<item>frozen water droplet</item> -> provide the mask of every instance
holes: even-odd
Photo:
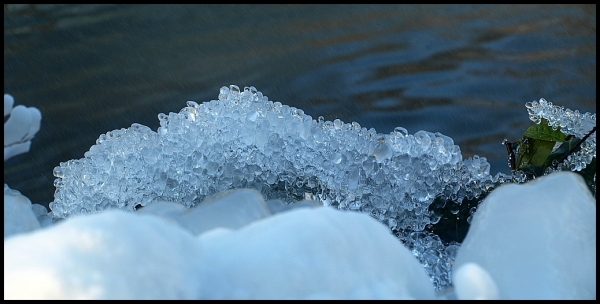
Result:
[[[392,148],[386,143],[384,142],[378,142],[375,147],[372,155],[376,157],[378,163],[379,162],[380,163],[391,158],[393,154]]]
[[[388,221],[388,227],[391,229],[396,229],[397,225],[397,221],[395,219],[391,218]]]
[[[64,183],[62,179],[60,178],[56,178],[58,179],[55,179],[53,183],[54,187],[59,188],[63,187],[64,185]]]
[[[230,89],[225,86],[223,86],[220,90],[218,97],[219,100],[225,100],[227,99],[230,92]]]
[[[402,127],[396,127],[394,130],[395,136],[398,137],[404,137],[408,136],[408,130]]]
[[[333,125],[335,129],[341,129],[341,128],[343,124],[343,123],[340,119],[336,119],[333,121]]]
[[[56,166],[53,170],[53,175],[56,177],[60,178],[64,177],[64,174],[62,168],[60,166]]]
[[[246,115],[246,120],[250,121],[255,122],[259,115],[259,113],[255,111],[248,113],[247,117]]]
[[[477,207],[471,207],[469,211],[469,214],[473,215],[476,211]]]
[[[338,152],[333,152],[330,158],[330,159],[333,163],[338,164],[340,163],[342,159],[342,155]]]
[[[250,99],[254,96],[252,94],[246,86],[243,93],[241,93],[241,100],[246,102],[252,100]]]
[[[230,92],[235,94],[240,93],[240,90],[238,86],[236,85],[230,85]]]
[[[460,210],[460,205],[457,203],[451,203],[450,207],[450,211],[451,213],[457,215]]]

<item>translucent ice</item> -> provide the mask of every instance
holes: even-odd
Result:
[[[566,109],[563,107],[554,105],[542,98],[538,101],[527,102],[526,105],[531,120],[538,124],[541,123],[542,118],[548,120],[548,125],[556,129],[560,128],[561,132],[567,135],[573,135],[581,139],[596,126],[596,114],[587,112],[583,114],[576,110]],[[561,164],[564,169],[574,171],[580,171],[593,161],[591,160],[596,157],[596,132],[594,132],[581,144],[581,148],[578,152],[573,153]]]
[[[483,156],[463,160],[459,148],[452,139],[440,133],[421,131],[411,135],[401,126],[389,134],[382,134],[353,122],[314,120],[299,109],[271,101],[253,87],[241,88],[233,86],[220,88],[219,99],[200,104],[190,101],[179,113],[159,114],[160,126],[156,133],[140,124],[101,135],[82,159],[66,161],[55,168],[55,200],[50,205],[53,217],[59,218],[117,208],[133,211],[135,206],[154,201],[172,201],[191,208],[208,195],[234,188],[255,188],[269,199],[280,199],[288,203],[308,199],[336,208],[365,212],[403,234],[406,241],[417,241],[422,235],[409,238],[408,233],[423,230],[426,225],[432,223],[428,208],[434,198],[440,196],[450,199],[458,206],[466,195],[476,197],[497,181],[489,175],[489,164]],[[428,259],[430,274],[443,273],[450,267],[442,243],[435,235],[424,234],[428,239],[421,243],[429,246],[430,254],[420,256]],[[449,285],[448,276],[435,284]],[[437,259],[446,265],[438,270]],[[425,248],[412,246],[418,253]]]
[[[144,126],[135,123],[131,128],[112,131],[102,135],[82,159],[68,161],[55,168],[56,184],[55,202],[51,203],[53,216],[59,218],[82,213],[92,213],[115,207],[132,211],[136,204],[144,204],[155,199],[178,202],[189,207],[202,200],[204,196],[231,188],[253,187],[265,194],[268,199],[279,198],[289,202],[307,198],[318,200],[337,208],[359,210],[395,219],[397,224],[420,230],[428,223],[427,205],[450,184],[455,185],[445,194],[456,194],[460,186],[474,180],[481,181],[473,192],[479,194],[485,183],[492,183],[486,158],[467,159],[463,163],[459,148],[450,138],[439,133],[420,131],[412,136],[396,130],[390,134],[379,134],[373,129],[361,128],[358,123],[316,121],[299,109],[270,101],[253,87],[242,90],[235,86],[221,88],[218,100],[198,104],[191,102],[178,113],[159,114],[160,126],[157,133]],[[449,177],[442,181],[442,174]]]

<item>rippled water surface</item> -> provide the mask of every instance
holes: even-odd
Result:
[[[467,158],[475,154],[488,158],[492,172],[509,172],[502,139],[516,140],[530,124],[524,103],[543,97],[556,104],[584,112],[596,112],[596,5],[499,5],[459,6],[455,5],[311,6],[254,6],[232,5],[198,6],[70,5],[4,5],[4,92],[14,95],[16,104],[39,107],[43,115],[41,129],[32,142],[31,152],[7,160],[4,171],[5,183],[27,196],[34,202],[46,205],[53,200],[53,168],[63,161],[81,158],[102,133],[140,123],[157,130],[159,112],[178,112],[190,99],[199,102],[216,99],[221,85],[253,85],[272,100],[300,108],[315,118],[321,115],[330,120],[354,121],[383,133],[389,133],[397,126],[406,127],[411,134],[421,130],[440,132],[453,138]]]

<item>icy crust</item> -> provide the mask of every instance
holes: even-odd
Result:
[[[499,174],[492,178],[489,173],[490,166],[485,158],[476,156],[463,160],[460,149],[451,138],[440,133],[419,131],[412,135],[400,126],[387,135],[362,127],[357,122],[326,121],[320,116],[316,121],[299,109],[270,101],[252,86],[242,90],[233,85],[221,88],[218,99],[200,104],[190,101],[179,113],[159,114],[160,126],[156,133],[144,125],[134,124],[129,128],[102,134],[82,159],[64,162],[54,169],[56,191],[54,202],[50,203],[53,218],[64,218],[85,213],[95,213],[112,207],[134,211],[136,206],[157,200],[178,202],[188,207],[194,206],[208,195],[234,188],[256,188],[268,199],[281,199],[289,203],[303,199],[312,199],[335,208],[365,212],[397,231],[404,231],[402,237],[417,256],[432,278],[437,289],[449,286],[450,256],[437,235],[420,231],[428,224],[437,223],[442,215],[427,210],[437,196],[452,200],[457,210],[463,198],[475,198],[498,182],[509,181],[510,176]]]
[[[396,128],[391,134],[379,134],[373,129],[368,130],[353,122],[314,120],[299,109],[270,101],[253,87],[240,91],[237,86],[221,88],[219,99],[199,104],[190,101],[179,113],[159,114],[160,126],[157,133],[142,125],[133,124],[130,128],[112,131],[99,137],[96,145],[92,146],[83,159],[68,161],[55,168],[55,201],[51,203],[53,218],[63,218],[82,213],[93,213],[114,207],[133,211],[136,205],[159,199],[178,202],[190,207],[207,195],[233,188],[255,187],[269,199],[280,198],[290,202],[306,198],[318,200],[331,207],[369,212],[393,228],[399,225],[421,231],[430,221],[427,208],[433,199],[440,194],[459,202],[465,196],[475,197],[492,184],[488,163],[484,157],[474,157],[463,161],[460,149],[450,138],[439,133],[420,131],[410,136],[405,128]]]
[[[542,118],[548,120],[548,124],[556,131],[559,127],[561,132],[567,135],[573,135],[578,138],[582,138],[596,126],[596,115],[588,112],[582,114],[577,110],[566,109],[561,106],[556,106],[542,98],[538,101],[534,101],[526,103],[526,107],[531,120],[537,124],[540,124]],[[580,150],[571,154],[567,158],[561,165],[561,169],[573,171],[582,171],[596,156],[596,132],[593,132],[580,146]]]

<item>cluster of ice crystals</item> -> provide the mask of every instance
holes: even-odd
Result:
[[[431,275],[436,277],[436,288],[441,289],[450,286],[450,263],[444,247],[439,240],[409,237],[409,233],[421,231],[429,224],[437,223],[440,217],[427,209],[436,196],[451,199],[458,208],[464,198],[476,198],[500,179],[507,181],[509,177],[500,174],[493,178],[489,174],[490,166],[485,158],[477,156],[463,160],[460,149],[451,138],[440,133],[419,131],[412,135],[400,126],[387,135],[362,127],[357,122],[345,123],[340,120],[326,121],[320,116],[316,121],[299,109],[271,101],[253,87],[240,88],[233,85],[220,89],[218,99],[198,104],[191,101],[179,113],[159,114],[160,126],[156,133],[144,125],[134,124],[130,128],[112,131],[100,136],[83,158],[62,163],[54,169],[56,191],[54,201],[50,205],[53,218],[64,218],[78,214],[98,212],[108,208],[119,208],[132,211],[138,206],[154,200],[176,201],[190,208],[208,195],[234,188],[256,188],[268,199],[282,199],[290,203],[302,199],[313,199],[335,208],[366,212],[395,230],[405,231],[402,237],[413,250],[421,253],[420,258]]]
[[[455,242],[445,245],[436,234],[422,231],[408,233],[405,243],[424,268],[430,277],[437,291],[451,287],[452,267],[460,244]]]
[[[576,136],[578,138],[582,138],[596,126],[596,114],[587,112],[582,115],[578,110],[573,111],[560,106],[556,106],[542,98],[538,101],[533,101],[525,104],[531,120],[537,124],[540,124],[542,118],[548,120],[548,124],[555,130],[559,128],[564,134]],[[594,131],[580,146],[580,150],[570,154],[567,158],[561,165],[563,170],[580,171],[593,161],[591,160],[596,157],[596,134]]]

